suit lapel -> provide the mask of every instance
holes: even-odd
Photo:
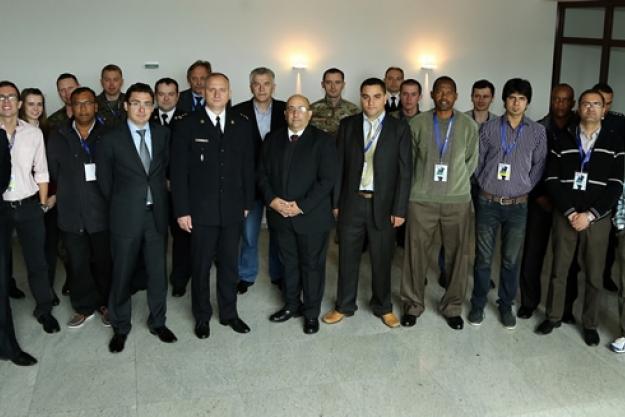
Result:
[[[164,145],[164,139],[161,134],[162,130],[160,129],[155,129],[150,127],[152,150],[150,167],[149,172],[150,175],[159,167],[161,160],[160,156]]]

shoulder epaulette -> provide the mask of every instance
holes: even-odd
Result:
[[[246,115],[242,113],[239,113],[239,115],[243,118],[247,120],[249,120],[249,117]]]
[[[186,112],[178,114],[174,118],[174,120],[178,120],[177,121],[181,120],[185,118],[190,114]]]

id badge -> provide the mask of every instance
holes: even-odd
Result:
[[[434,182],[447,182],[448,170],[448,166],[445,164],[435,164],[434,169],[434,176],[433,178]]]
[[[16,184],[14,175],[11,175],[9,183],[6,191],[15,191],[16,187]]]
[[[511,177],[511,165],[506,163],[500,163],[498,164],[497,175],[497,179],[500,180],[506,181],[510,181]]]
[[[585,191],[587,186],[588,174],[584,172],[575,172],[573,183],[573,190],[576,190]]]
[[[96,180],[96,164],[94,163],[85,163],[84,165],[85,175],[85,179],[87,182]]]

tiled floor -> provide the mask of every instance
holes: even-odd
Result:
[[[0,361],[0,417],[102,417],[213,416],[222,417],[263,416],[446,417],[498,416],[555,417],[622,416],[625,411],[625,357],[611,353],[606,347],[617,331],[616,298],[612,293],[605,296],[601,320],[602,345],[591,349],[583,343],[577,327],[565,325],[549,336],[539,337],[532,332],[542,316],[519,322],[515,331],[506,330],[498,323],[493,291],[485,322],[479,327],[466,326],[462,332],[449,329],[435,309],[442,292],[432,276],[428,288],[428,309],[413,329],[388,329],[368,311],[369,283],[368,260],[364,259],[359,297],[360,309],[356,315],[335,326],[322,325],[318,335],[304,336],[299,318],[280,324],[269,323],[268,316],[282,305],[279,295],[264,272],[255,286],[239,300],[239,313],[253,329],[249,335],[239,335],[213,321],[209,340],[199,340],[194,336],[189,297],[168,300],[168,324],[180,340],[171,346],[160,343],[146,328],[147,309],[144,292],[133,298],[134,327],[124,352],[114,356],[106,350],[111,331],[102,327],[98,319],[90,321],[82,329],[70,330],[64,325],[60,334],[46,335],[32,317],[33,299],[12,302],[21,347],[39,359],[39,365],[23,369]],[[323,311],[332,307],[336,286],[336,245],[332,244],[328,259],[327,282]],[[397,314],[401,255],[398,251],[393,270],[394,294]],[[69,300],[63,296],[62,304],[53,312],[62,323],[70,318]],[[17,276],[21,287],[26,289],[23,270],[18,266]],[[263,250],[265,254],[266,236],[263,230]]]

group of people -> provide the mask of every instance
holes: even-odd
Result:
[[[191,305],[198,339],[210,337],[210,270],[215,264],[219,323],[243,334],[251,330],[237,312],[237,297],[248,292],[259,274],[259,235],[264,212],[269,228],[268,262],[271,281],[280,290],[285,303],[268,318],[275,323],[303,316],[303,331],[308,334],[319,332],[319,316],[329,326],[355,314],[361,255],[367,247],[371,261],[371,312],[390,328],[414,326],[425,307],[426,276],[435,247],[445,292],[438,308],[451,329],[463,329],[462,312],[472,263],[474,280],[467,320],[474,326],[484,321],[497,233],[501,229],[501,263],[497,302],[500,322],[507,329],[532,316],[541,299],[540,277],[551,229],[553,256],[545,318],[535,332],[547,335],[564,322],[575,323],[571,306],[577,295],[577,271],[584,271],[585,287],[582,318],[583,338],[588,345],[598,345],[599,293],[615,258],[625,266],[625,233],[624,165],[625,117],[610,110],[614,91],[603,83],[581,93],[577,101],[569,84],[554,86],[549,114],[537,124],[524,114],[532,100],[531,83],[518,77],[508,80],[502,88],[503,116],[489,112],[496,93],[492,83],[481,79],[472,86],[473,109],[463,113],[454,107],[458,96],[456,82],[448,76],[438,77],[432,87],[433,110],[420,112],[421,85],[397,67],[390,67],[383,78],[368,78],[360,84],[360,107],[342,98],[345,76],[337,67],[324,71],[321,84],[326,96],[315,102],[297,93],[284,102],[274,98],[275,74],[264,66],[250,71],[251,100],[232,106],[228,76],[213,71],[208,61],[195,61],[186,72],[190,88],[181,92],[174,78],[161,78],[154,87],[138,82],[122,93],[123,75],[118,65],[106,65],[101,72],[102,93],[98,95],[68,72],[57,77],[57,91],[65,105],[47,119],[43,93],[34,87],[20,91],[11,81],[0,81],[0,158],[0,188],[3,192],[0,221],[0,357],[26,367],[37,362],[16,341],[9,299],[25,297],[12,278],[11,236],[16,229],[36,307],[33,314],[48,334],[61,330],[51,310],[60,301],[53,290],[57,256],[61,255],[68,276],[62,292],[69,295],[74,314],[66,325],[78,329],[98,313],[103,324],[113,329],[109,351],[122,352],[131,328],[131,295],[139,289],[147,289],[149,331],[165,343],[177,342],[175,334],[166,326],[167,271],[166,256],[168,235],[172,237],[172,264],[169,280],[174,298],[183,296],[191,279]],[[339,256],[335,308],[321,316],[327,248],[335,224]],[[400,293],[401,315],[396,317],[391,300],[391,265],[397,244],[404,248]],[[625,352],[625,312],[620,304],[622,334],[610,345],[615,352]],[[512,309],[519,285],[522,299],[515,315]],[[619,300],[624,301],[623,278],[619,279]],[[472,238],[475,242],[475,260],[471,259]]]

